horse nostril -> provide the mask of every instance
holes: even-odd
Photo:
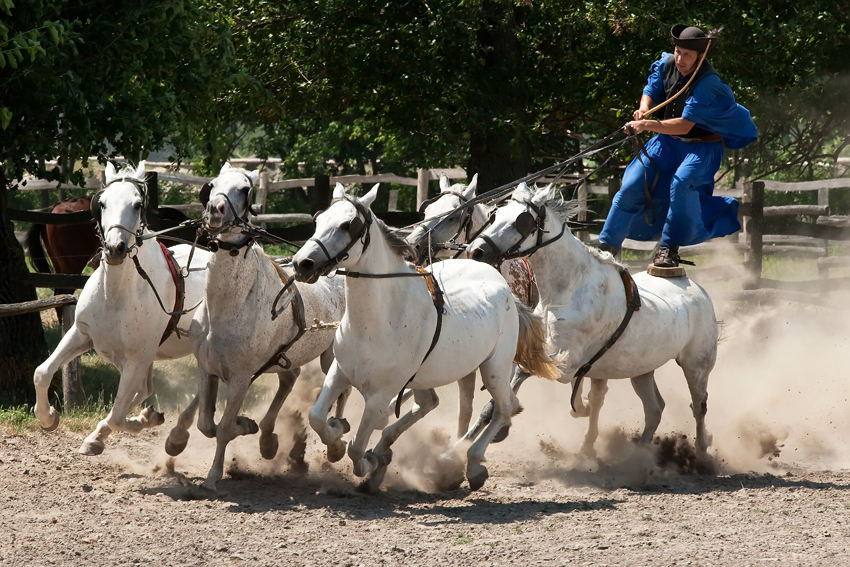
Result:
[[[309,273],[313,268],[314,264],[312,260],[308,259],[304,259],[295,264],[296,271],[302,274]]]
[[[218,212],[218,213],[223,215],[225,212],[225,205],[222,201],[222,203],[220,203],[215,207]]]
[[[468,258],[478,261],[482,259],[483,255],[483,250],[479,248],[474,248],[469,250],[467,254]]]
[[[126,246],[124,242],[122,240],[115,248],[116,254],[122,254],[125,252]]]

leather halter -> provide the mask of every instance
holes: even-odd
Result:
[[[468,244],[472,225],[472,212],[475,205],[469,205],[469,200],[461,192],[453,191],[444,191],[438,195],[425,201],[421,204],[418,212],[424,221],[425,210],[427,206],[437,201],[445,195],[451,195],[456,196],[461,203],[446,215],[440,222],[444,222],[447,218],[457,211],[462,210],[461,219],[457,231],[447,241],[436,243],[436,247],[448,250],[457,249],[457,239],[461,233],[465,231],[465,239]],[[426,229],[426,236],[430,236],[435,227]]]
[[[525,205],[536,213],[536,218],[527,210],[519,214],[514,221],[515,227],[522,237],[518,242],[506,251],[501,252],[496,244],[489,236],[481,234],[485,228],[494,222],[496,211],[493,211],[487,221],[476,236],[482,238],[491,247],[494,252],[492,263],[499,265],[505,260],[530,256],[538,250],[560,239],[566,233],[566,223],[562,223],[560,234],[544,242],[543,238],[546,215],[546,206],[539,207],[528,201],[517,201]],[[536,230],[537,236],[535,246],[521,252],[519,249],[528,237]]]
[[[324,253],[328,260],[322,267],[322,275],[326,275],[335,269],[338,264],[348,258],[348,253],[357,242],[361,241],[363,245],[362,253],[366,251],[370,243],[370,228],[373,221],[371,212],[355,198],[345,195],[341,198],[332,200],[331,205],[341,200],[345,200],[351,203],[355,208],[357,212],[357,216],[350,221],[348,231],[351,240],[339,253],[332,257],[323,243],[319,239],[312,237],[308,240],[316,243]],[[314,217],[315,218],[325,211],[318,211]]]

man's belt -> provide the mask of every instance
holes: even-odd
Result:
[[[694,137],[672,136],[674,138],[686,142],[696,142],[700,143],[713,142],[721,142],[723,141],[722,137],[718,134],[713,133]]]

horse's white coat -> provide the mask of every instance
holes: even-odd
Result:
[[[334,339],[335,358],[310,417],[311,425],[328,447],[340,443],[343,430],[335,420],[325,420],[331,404],[341,389],[351,383],[364,396],[365,410],[355,438],[348,450],[356,476],[370,475],[366,486],[377,489],[392,455],[390,447],[399,435],[439,403],[433,388],[454,382],[479,368],[484,384],[495,400],[495,414],[489,427],[468,450],[467,476],[473,489],[482,486],[488,472],[482,465],[485,449],[501,426],[510,424],[510,416],[519,403],[508,385],[521,328],[516,303],[503,278],[492,267],[464,260],[451,260],[431,266],[446,298],[441,334],[433,352],[425,359],[437,326],[437,313],[424,277],[404,277],[381,279],[345,278],[347,309]],[[352,241],[347,227],[360,213],[345,197],[341,184],[334,192],[336,202],[317,218],[316,232],[293,259],[298,277],[311,282],[329,260],[315,241],[321,241],[332,257]],[[413,267],[393,248],[376,220],[369,226],[370,244],[364,252],[363,239],[358,240],[338,267],[370,274],[415,273]],[[383,431],[380,443],[367,454],[366,448],[371,432],[387,417],[388,405],[415,373],[408,387],[414,390],[415,407]],[[359,201],[368,208],[377,194],[377,185]]]
[[[211,489],[222,478],[226,445],[236,436],[255,433],[258,427],[253,420],[238,415],[253,376],[276,352],[281,346],[294,338],[298,330],[291,303],[292,293],[288,292],[277,305],[286,308],[273,322],[271,312],[274,300],[284,285],[274,264],[257,243],[239,249],[235,256],[223,248],[211,254],[207,268],[205,302],[194,317],[189,332],[199,369],[198,428],[205,436],[217,438],[217,446],[214,461],[205,483]],[[298,368],[321,355],[332,356],[333,328],[306,333],[285,353],[291,362],[290,371],[274,365],[267,371],[278,373],[281,387],[259,427],[261,452],[265,458],[273,458],[278,449],[277,437],[273,432],[276,417],[297,376]],[[225,226],[233,220],[233,213],[243,215],[248,206],[249,180],[256,182],[258,173],[235,169],[226,164],[213,184],[205,217],[207,225],[214,230],[223,229],[217,239],[227,243],[238,243],[243,237],[239,228]],[[308,327],[317,320],[327,323],[340,321],[345,308],[343,284],[340,279],[321,278],[315,286],[299,285]],[[169,436],[166,448],[169,454],[177,454],[185,447],[196,405],[194,401],[183,413]],[[215,401],[219,379],[226,383],[228,391],[227,403],[219,424],[214,423]],[[344,398],[338,406],[339,414]]]
[[[158,345],[171,317],[161,308],[150,285],[139,275],[133,262],[126,256],[135,242],[134,233],[140,229],[142,198],[133,182],[115,181],[101,195],[101,220],[106,244],[100,265],[89,278],[78,300],[74,325],[65,335],[52,355],[35,370],[34,379],[37,398],[35,413],[43,428],[53,428],[60,418],[48,400],[48,389],[54,373],[64,364],[92,348],[102,357],[112,363],[122,374],[112,410],[83,443],[79,452],[92,455],[102,452],[105,440],[112,430],[134,432],[162,423],[162,416],[150,408],[144,408],[137,417],[126,419],[128,411],[152,394],[152,364],[154,360],[179,358],[191,354],[192,348],[186,333],[172,333],[165,343]],[[175,301],[176,289],[164,254],[155,240],[147,240],[133,252],[152,281],[166,308],[172,311]],[[203,270],[191,272],[185,282],[185,309],[193,306],[203,298],[205,274]],[[120,177],[137,179],[144,183],[145,167],[142,161],[136,170],[130,168],[118,174],[112,164],[106,166],[106,184]],[[191,246],[179,245],[171,248],[180,267],[185,267]],[[203,268],[208,259],[208,252],[196,250],[192,259],[192,267]],[[193,313],[180,317],[178,329],[187,329]]]
[[[420,255],[419,261],[429,260],[433,249],[438,245],[448,242],[453,236],[458,244],[466,244],[467,232],[474,235],[487,220],[486,205],[482,203],[475,204],[470,212],[469,230],[460,230],[466,211],[457,209],[476,196],[477,182],[477,173],[467,186],[460,183],[451,185],[446,174],[441,174],[440,180],[441,195],[425,208],[423,219],[406,239]],[[504,261],[499,269],[515,296],[531,308],[529,277],[522,259]],[[458,381],[459,395],[457,437],[462,437],[469,429],[472,413],[472,407],[475,389],[475,371]],[[451,258],[457,252],[440,247],[434,254],[434,258],[441,259]],[[457,194],[464,196],[462,200]]]
[[[692,396],[692,408],[696,423],[696,450],[704,455],[711,439],[705,428],[708,376],[715,363],[719,331],[712,303],[706,291],[687,278],[658,278],[642,272],[634,276],[643,303],[616,344],[597,361],[588,375],[592,380],[588,411],[577,403],[578,414],[591,416],[582,451],[593,455],[593,444],[598,434],[598,417],[609,379],[630,378],[644,405],[646,423],[641,442],[649,443],[659,423],[664,404],[654,382],[654,370],[673,358],[682,367]],[[563,237],[533,253],[529,258],[540,290],[540,304],[548,323],[551,349],[564,352],[567,356],[562,366],[562,382],[570,383],[577,370],[601,349],[623,320],[627,303],[623,283],[611,254],[591,251],[567,230]],[[544,228],[547,239],[559,234],[564,220],[555,209],[558,204],[550,187],[533,192],[522,183],[513,193],[512,200],[497,210],[494,223],[484,231],[503,252],[515,245],[521,238],[514,224],[518,214],[528,211],[537,218],[526,202],[548,207]],[[483,239],[478,238],[468,249],[469,257],[486,261],[491,251]],[[531,233],[520,250],[527,250],[536,243],[536,233]]]

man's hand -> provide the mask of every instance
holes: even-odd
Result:
[[[639,134],[645,130],[645,126],[647,121],[641,120],[638,120],[629,122],[625,125],[623,129],[626,134],[631,135]]]
[[[648,109],[649,108],[643,109],[644,108],[637,110],[633,113],[633,119],[636,120],[642,120],[645,118],[645,114]]]

